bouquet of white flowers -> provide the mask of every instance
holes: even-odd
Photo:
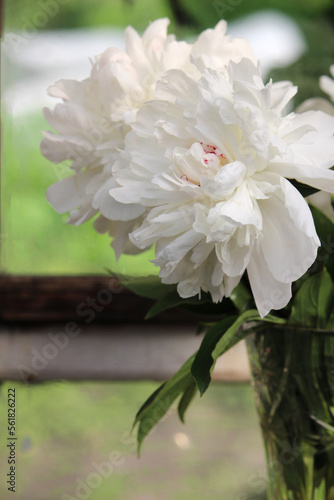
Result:
[[[199,351],[193,355],[173,378],[164,384],[150,397],[137,414],[139,444],[179,395],[179,411],[181,418],[196,392],[204,393],[209,384],[211,371],[217,358],[242,338],[248,338],[259,411],[267,449],[271,499],[334,499],[334,322],[334,223],[319,210],[308,205],[305,197],[319,190],[334,194],[334,122],[329,103],[325,112],[306,104],[305,111],[292,112],[291,100],[298,90],[289,81],[263,83],[260,65],[246,40],[228,38],[224,21],[203,32],[194,43],[179,41],[167,33],[168,19],[152,22],[141,38],[131,27],[126,29],[126,51],[109,48],[92,62],[91,75],[83,81],[61,80],[49,89],[49,94],[62,100],[53,110],[45,109],[45,117],[57,133],[45,132],[41,147],[43,155],[54,163],[71,160],[72,175],[51,186],[46,197],[59,213],[70,213],[68,222],[77,225],[97,216],[94,225],[98,232],[109,232],[116,255],[141,252],[154,245],[161,286],[159,298],[149,316],[176,305],[215,315],[216,322],[204,325],[207,331]],[[131,290],[157,298],[157,279],[138,280],[120,277]],[[333,94],[334,81],[327,77],[322,79],[322,87]],[[285,445],[294,459],[287,462],[280,457]],[[273,463],[279,463],[279,471],[273,472]]]

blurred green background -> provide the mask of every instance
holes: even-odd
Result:
[[[189,411],[186,427],[180,424],[175,415],[170,415],[145,442],[141,460],[137,460],[129,433],[134,415],[140,405],[157,386],[154,382],[129,383],[69,382],[62,381],[29,387],[22,384],[6,383],[1,387],[0,428],[5,428],[7,388],[15,386],[18,392],[18,491],[15,496],[19,500],[59,500],[66,493],[74,497],[77,480],[85,481],[94,470],[93,462],[102,463],[112,451],[120,451],[124,462],[87,497],[93,500],[216,500],[264,500],[264,492],[253,485],[265,484],[265,466],[260,437],[250,385],[213,385],[202,400],[197,399]],[[39,148],[42,129],[49,129],[40,110],[13,116],[5,112],[7,103],[3,103],[1,164],[1,270],[8,273],[25,274],[66,274],[105,273],[107,268],[130,274],[146,274],[158,271],[147,259],[154,257],[152,252],[135,257],[122,257],[117,264],[108,236],[101,236],[94,231],[91,221],[79,227],[65,225],[66,217],[57,214],[45,200],[45,192],[48,186],[67,174],[67,166],[55,166],[42,157]],[[150,21],[167,15],[171,20],[170,32],[176,32],[179,37],[193,36],[205,28],[212,27],[223,17],[232,22],[262,9],[277,9],[290,15],[302,30],[309,49],[292,67],[277,69],[270,74],[275,79],[289,79],[299,86],[299,101],[320,94],[318,79],[334,62],[334,42],[333,29],[334,9],[332,0],[215,0],[209,2],[188,0],[62,0],[55,15],[49,17],[42,30],[112,27],[125,28],[129,23],[141,32]],[[4,32],[20,32],[28,27],[43,1],[7,0],[4,4]],[[1,472],[7,471],[6,452],[3,442],[0,450]],[[5,485],[3,479],[0,483],[0,498],[9,499]],[[15,79],[15,74],[7,66],[3,79]]]
[[[194,32],[200,31],[216,24],[219,18],[225,18],[228,22],[265,9],[274,9],[288,14],[299,21],[304,18],[316,21],[321,18],[327,19],[333,15],[333,0],[296,0],[292,2],[288,0],[215,0],[208,2],[203,0],[196,2],[191,0],[92,0],[86,3],[81,0],[59,0],[60,9],[55,15],[50,17],[45,25],[45,29],[69,29],[96,26],[118,26],[123,27],[130,24],[141,30],[145,29],[149,21],[166,16],[172,20],[171,30],[180,29],[185,26]],[[7,0],[5,4],[6,27],[9,31],[21,29],[25,19],[32,19],[39,3],[29,0]],[[41,0],[40,4],[48,2]]]

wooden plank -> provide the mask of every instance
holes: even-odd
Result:
[[[22,380],[29,382],[58,379],[79,380],[126,380],[149,379],[164,380],[172,376],[187,358],[197,350],[203,337],[195,335],[199,319],[178,310],[170,310],[153,321],[145,321],[144,316],[154,302],[135,295],[121,287],[115,279],[103,276],[66,276],[58,277],[0,276],[0,376],[0,380]],[[240,344],[217,361],[214,377],[216,380],[233,381],[249,381],[249,372],[244,344]]]
[[[172,325],[162,324],[149,324],[145,325],[126,324],[110,326],[106,324],[96,323],[89,325],[73,324],[57,322],[34,325],[2,325],[0,329],[0,380],[19,380],[28,383],[59,379],[74,380],[141,380],[148,379],[165,380],[172,376],[199,347],[202,337],[196,334],[196,325],[176,324]],[[238,382],[249,381],[250,377],[245,344],[241,342],[219,359],[212,379],[221,381]]]
[[[0,320],[13,322],[30,321],[38,321],[77,320],[86,321],[92,318],[114,323],[121,322],[143,322],[146,313],[155,302],[136,295],[122,287],[115,278],[103,276],[24,276],[0,275]],[[193,322],[198,321],[191,316],[178,310],[171,310],[159,316],[154,322],[166,322],[171,323],[176,321]]]

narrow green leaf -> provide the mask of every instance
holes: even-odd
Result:
[[[243,312],[250,308],[249,307],[253,300],[251,292],[247,289],[246,285],[241,281],[240,281],[236,288],[233,290],[229,298],[233,303],[238,310],[238,311]]]
[[[328,320],[326,329],[331,330],[329,331],[334,330],[334,307],[333,310],[331,312],[330,316]],[[333,386],[334,388],[334,385]]]
[[[286,320],[277,317],[273,315],[269,314],[263,318],[261,318],[257,310],[249,310],[241,314],[229,329],[225,333],[218,342],[212,354],[214,361],[241,340],[245,338],[256,328],[261,325],[262,322],[267,322],[277,324],[286,324]],[[238,330],[246,323],[251,323],[255,321],[255,324],[244,330]]]
[[[196,331],[196,335],[199,335],[204,333],[206,334],[211,327],[215,325],[215,322],[199,322]]]
[[[329,218],[320,210],[310,204],[310,207],[313,217],[317,233],[321,243],[321,247],[319,248],[317,258],[311,269],[311,274],[314,274],[318,272],[325,266],[334,281],[334,222]]]
[[[185,393],[190,385],[192,385],[194,381],[190,371],[195,355],[195,354],[189,358],[173,377],[159,387],[148,399],[143,405],[137,414],[133,426],[139,423],[137,433],[138,455],[140,450],[143,440],[152,429],[165,414],[178,396]]]
[[[186,298],[181,298],[176,290],[174,290],[159,299],[153,307],[149,311],[146,316],[146,319],[150,319],[160,313],[174,307],[178,307],[187,312],[200,316],[211,316],[216,315],[221,316],[234,313],[235,309],[232,303],[229,299],[225,299],[221,302],[217,304],[212,302],[211,294],[204,293],[202,294],[201,299],[197,296]]]
[[[155,304],[148,312],[145,317],[145,319],[149,319],[164,311],[177,306],[182,305],[183,300],[179,295],[176,290],[169,293],[165,296],[159,299]]]
[[[205,336],[197,353],[191,368],[191,372],[196,381],[200,394],[203,395],[212,380],[210,374],[214,361],[212,357],[212,352],[216,346],[217,343],[224,334],[236,320],[237,316],[230,316],[220,321],[210,328]]]
[[[238,316],[230,316],[217,323],[209,330],[204,338],[191,368],[192,375],[195,378],[201,397],[207,389],[211,381],[211,373],[217,358],[223,354],[241,340],[247,337],[254,330],[254,326],[246,330],[239,331],[240,327],[246,322],[252,322],[256,321],[259,326],[264,322],[270,322],[284,324],[285,320],[269,315],[261,319],[257,310],[249,310]]]
[[[330,326],[329,324],[331,315],[334,310],[334,284],[332,279],[329,273],[325,269],[322,273],[321,281],[319,289],[318,308],[318,315],[317,328],[322,329],[326,329]]]
[[[161,391],[157,397],[156,397],[149,410],[145,412],[145,416],[140,417],[137,435],[138,451],[138,455],[140,454],[140,450],[143,440],[166,413],[170,407],[179,395],[184,393],[193,382],[192,374],[188,374],[168,388],[165,392]]]
[[[193,399],[197,393],[198,389],[197,388],[196,382],[192,379],[192,383],[188,386],[183,395],[179,403],[178,408],[178,414],[180,419],[184,424],[184,421],[185,413]]]
[[[138,411],[135,417],[135,420],[133,426],[134,427],[139,420],[141,415],[143,414],[146,409],[147,408],[153,403],[156,398],[166,384],[166,382],[165,382],[159,386],[149,397],[143,404]]]
[[[152,275],[144,277],[134,277],[122,275],[115,275],[116,278],[121,282],[123,286],[140,296],[156,300],[161,298],[174,291],[176,291],[176,285],[169,285],[161,283],[161,279],[157,276]]]
[[[322,271],[309,277],[300,287],[293,302],[291,314],[289,320],[289,324],[318,329],[326,329],[332,313],[334,305],[334,285],[330,275],[325,268]]]

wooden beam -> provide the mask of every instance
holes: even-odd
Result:
[[[94,320],[106,321],[114,323],[121,322],[144,322],[145,315],[155,302],[138,296],[123,288],[115,278],[103,276],[24,276],[0,275],[0,320],[13,322],[36,321],[49,321],[78,320],[85,321],[94,316]],[[159,316],[154,322],[199,322],[192,316],[175,309]]]
[[[144,316],[154,302],[136,295],[122,288],[114,278],[102,276],[64,276],[60,277],[0,276],[0,380],[22,380],[29,383],[56,379],[81,380],[134,380],[151,379],[164,380],[172,376],[189,356],[197,350],[203,338],[195,333],[199,318],[176,309],[171,310],[150,321],[144,320]],[[234,381],[249,381],[249,371],[244,343],[240,343],[218,360],[214,375],[215,380]]]
[[[95,323],[88,325],[71,322],[48,323],[35,325],[2,325],[0,329],[0,380],[20,380],[26,383],[40,382],[57,379],[76,380],[141,380],[148,379],[165,380],[172,376],[199,347],[202,337],[196,334],[196,325],[174,324],[130,324],[114,325]],[[233,382],[249,381],[250,378],[245,343],[241,342],[218,359],[213,376],[214,380]]]

